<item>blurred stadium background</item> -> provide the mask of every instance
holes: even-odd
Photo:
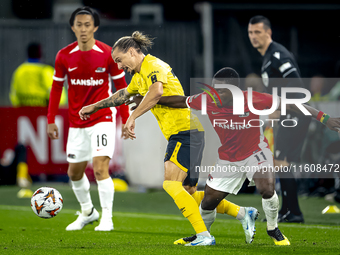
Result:
[[[302,77],[308,78],[319,76],[326,78],[321,94],[327,95],[340,79],[339,69],[340,65],[339,51],[340,35],[337,27],[340,4],[336,4],[332,1],[310,4],[303,1],[257,1],[256,4],[250,1],[220,1],[202,2],[193,0],[164,2],[155,0],[133,0],[120,2],[101,0],[92,1],[88,0],[2,0],[0,4],[0,62],[0,83],[1,135],[4,140],[9,142],[0,144],[0,158],[10,144],[26,139],[30,145],[28,165],[34,181],[68,181],[66,174],[67,164],[62,158],[66,144],[65,139],[56,145],[50,144],[44,130],[44,120],[37,120],[47,112],[43,109],[33,111],[16,109],[12,116],[9,92],[12,73],[26,58],[26,46],[33,41],[41,42],[43,53],[43,61],[53,66],[57,51],[74,41],[75,37],[68,24],[68,20],[72,12],[78,7],[87,5],[97,10],[101,18],[101,25],[94,37],[110,45],[122,36],[129,35],[137,29],[156,37],[154,46],[149,52],[169,63],[182,83],[186,94],[190,95],[190,78],[211,77],[215,71],[225,66],[234,67],[243,78],[252,73],[260,75],[261,56],[250,44],[247,33],[248,20],[255,15],[264,15],[272,21],[273,40],[280,42],[294,54],[301,70]],[[131,185],[141,190],[148,188],[161,188],[163,177],[163,158],[166,142],[151,114],[147,114],[137,121],[137,141],[119,141],[118,146],[118,157],[112,168],[112,175],[123,175]],[[330,143],[339,141],[337,133],[330,133],[321,125],[312,122],[303,155],[304,163],[320,163],[325,161],[326,149]],[[338,178],[322,180],[316,179],[309,181],[302,180],[300,184],[300,193],[324,196],[338,186]],[[338,98],[329,103],[327,97],[323,102],[313,102],[317,107],[326,112],[340,116]],[[67,114],[61,110],[63,124],[67,123]],[[20,118],[23,127],[19,127],[20,116],[32,115],[28,120]],[[57,167],[54,173],[47,172],[53,165]],[[23,130],[33,131],[19,134]],[[127,74],[127,82],[131,78]],[[47,158],[41,158],[45,153]]]

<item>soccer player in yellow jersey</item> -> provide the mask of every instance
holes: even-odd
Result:
[[[135,119],[142,115],[149,110],[154,114],[162,131],[168,142],[164,163],[165,171],[165,179],[163,183],[163,188],[172,198],[182,213],[191,223],[197,234],[194,240],[185,240],[181,239],[176,243],[190,246],[215,245],[215,239],[211,236],[204,223],[200,214],[198,206],[203,198],[203,192],[195,192],[198,176],[190,176],[195,171],[190,171],[195,165],[199,165],[201,161],[204,144],[204,131],[197,117],[191,114],[189,109],[172,108],[156,104],[162,96],[184,95],[183,89],[179,81],[168,64],[157,58],[149,54],[145,56],[142,52],[152,45],[152,39],[137,31],[130,36],[122,37],[115,43],[112,49],[112,58],[118,64],[118,68],[130,73],[133,76],[131,82],[126,89],[121,89],[108,98],[91,105],[83,107],[79,112],[81,119],[86,120],[94,113],[103,108],[119,106],[125,102],[133,95],[139,94],[145,97],[133,113],[131,114],[124,127],[131,139],[137,138],[134,132],[135,124]],[[239,216],[240,212],[245,212],[240,207],[225,200],[220,203],[220,213],[226,213],[235,217]],[[241,218],[246,218],[243,214]],[[196,158],[192,158],[194,154]]]

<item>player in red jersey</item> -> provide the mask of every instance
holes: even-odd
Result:
[[[248,91],[243,92],[244,99],[245,115],[233,115],[233,97],[229,89],[216,89],[221,100],[221,104],[216,95],[214,96],[217,102],[216,106],[213,100],[207,95],[207,114],[214,128],[220,139],[222,146],[218,149],[219,157],[215,168],[215,172],[211,172],[207,181],[205,189],[205,194],[200,207],[200,212],[208,230],[214,221],[216,216],[215,208],[229,193],[237,194],[246,178],[250,180],[251,184],[255,184],[262,197],[262,204],[267,220],[267,233],[274,241],[275,245],[290,245],[289,241],[281,232],[278,228],[277,222],[279,205],[279,201],[275,191],[275,174],[273,171],[273,156],[270,150],[266,139],[259,124],[259,116],[254,114],[249,110],[247,100]],[[189,107],[201,111],[203,94],[208,95],[206,93],[196,95],[188,97],[179,96],[162,97],[157,104],[162,104],[170,107],[183,108]],[[236,71],[230,68],[223,68],[214,75],[213,84],[230,84],[239,86],[239,77]],[[331,118],[327,115],[309,106],[304,105],[314,118],[319,120],[332,130],[337,131],[340,126],[340,118]],[[272,95],[264,93],[253,92],[253,107],[258,110],[269,109],[272,107]],[[301,111],[294,105],[288,105],[286,109],[297,112]],[[219,173],[218,169],[223,169]],[[250,229],[255,226],[249,226]],[[277,108],[280,109],[279,103]]]
[[[82,7],[73,12],[70,19],[70,25],[76,37],[77,41],[60,50],[57,54],[55,64],[55,70],[48,111],[48,124],[47,131],[50,139],[59,139],[58,128],[55,122],[64,81],[67,76],[68,88],[69,116],[70,126],[66,151],[69,164],[68,172],[75,195],[81,206],[82,211],[77,220],[67,226],[66,230],[80,230],[86,225],[99,219],[99,214],[93,206],[89,190],[90,184],[84,172],[88,162],[92,160],[94,173],[97,181],[102,214],[100,223],[94,230],[99,231],[113,231],[112,212],[114,186],[109,174],[109,162],[114,152],[115,130],[116,126],[115,122],[116,108],[106,108],[92,115],[90,121],[84,122],[80,120],[78,113],[82,106],[90,104],[111,96],[111,85],[113,81],[117,90],[127,87],[124,71],[118,69],[111,56],[111,47],[99,41],[94,39],[94,34],[97,30],[100,22],[98,14],[88,7]],[[127,106],[120,106],[122,121],[124,124],[129,116]],[[122,137],[126,138],[124,132]]]

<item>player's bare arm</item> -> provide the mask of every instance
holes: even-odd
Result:
[[[136,104],[129,109],[132,111],[134,111],[139,105],[143,99],[144,97],[138,94],[136,95],[135,95],[129,98],[125,103],[127,105],[134,104]]]
[[[166,106],[174,108],[187,108],[186,101],[188,97],[186,96],[162,96],[158,102],[157,103],[157,104]],[[143,99],[143,96],[139,95],[136,95],[129,99],[126,103],[128,105],[133,103],[137,104],[131,108],[132,111],[136,109],[139,105]]]
[[[188,107],[186,103],[186,101],[188,97],[187,96],[183,96],[177,95],[179,96],[169,96],[163,97],[159,100],[158,104],[163,105],[174,108],[186,108]]]
[[[186,96],[165,96],[160,99],[158,103],[159,104],[174,108],[188,108],[186,101],[188,97]],[[218,97],[215,92],[213,96],[214,97],[219,107],[228,106],[232,105],[233,103],[233,99],[231,91],[228,89],[216,89],[217,94],[218,92]],[[222,101],[222,106],[221,104]]]
[[[102,100],[90,105],[84,107],[79,111],[79,115],[82,120],[87,120],[90,116],[92,114],[103,108],[114,107],[122,105],[131,95],[128,93],[126,88],[119,90],[112,95],[112,96]]]
[[[143,99],[140,104],[136,109],[130,116],[126,123],[124,128],[125,128],[128,134],[130,139],[135,139],[136,137],[134,130],[135,126],[135,119],[142,115],[146,112],[148,111],[155,106],[160,99],[163,93],[163,84],[160,82],[154,82],[149,88],[149,90]]]
[[[332,130],[340,133],[340,118],[333,118],[326,114],[308,105],[304,104],[302,104],[308,111],[309,112],[311,113],[312,117],[324,124],[330,129]],[[301,114],[303,114],[298,107],[294,104],[291,104],[287,105],[287,110],[295,112]],[[280,109],[280,105],[278,109],[279,111]]]

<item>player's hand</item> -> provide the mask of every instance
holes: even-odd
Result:
[[[124,124],[123,123],[122,128],[121,132],[122,130],[121,137],[122,138],[125,140],[129,138],[129,136],[126,129],[124,128]]]
[[[47,133],[49,137],[53,140],[55,139],[59,139],[59,134],[57,125],[54,123],[50,124],[48,124],[47,127]]]
[[[129,98],[125,103],[125,105],[131,105],[129,104],[135,103],[136,105],[132,107],[131,108],[130,110],[132,111],[136,109],[139,105],[143,99],[144,97],[140,95],[136,95],[134,96]]]
[[[326,126],[330,129],[339,133],[340,133],[340,118],[332,118],[330,117],[326,123]]]
[[[135,125],[135,119],[130,116],[127,121],[125,125],[124,126],[124,130],[125,128],[124,132],[126,132],[128,136],[131,140],[136,139],[136,136],[134,131]]]
[[[93,104],[86,106],[82,108],[79,112],[79,115],[82,120],[86,120],[90,118],[90,115],[98,111],[98,108]]]

